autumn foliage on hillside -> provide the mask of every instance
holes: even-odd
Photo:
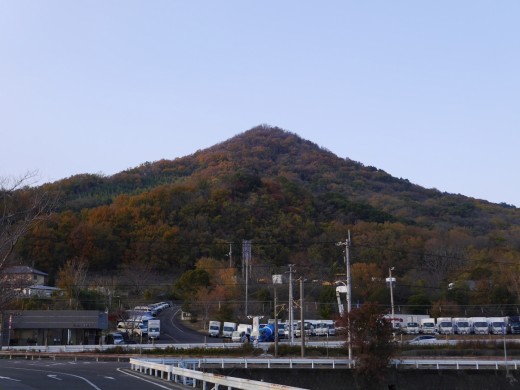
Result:
[[[142,267],[169,277],[173,286],[185,272],[208,268],[200,266],[203,261],[229,261],[228,253],[231,242],[233,267],[241,279],[242,240],[252,240],[252,258],[251,277],[253,281],[269,280],[272,274],[285,272],[291,262],[306,279],[324,282],[344,278],[343,249],[335,244],[345,239],[349,230],[352,236],[353,301],[388,302],[388,293],[384,280],[390,266],[395,267],[396,301],[414,311],[423,312],[437,302],[445,302],[462,307],[489,305],[504,307],[520,303],[520,211],[516,208],[423,188],[378,169],[336,155],[292,133],[266,126],[260,126],[210,148],[182,158],[146,163],[110,177],[95,175],[80,175],[45,186],[62,192],[62,206],[51,220],[36,226],[17,248],[18,258],[48,272],[54,281],[64,265],[73,258],[86,259],[90,272],[121,273]],[[201,287],[193,299],[203,301],[220,295],[223,300],[237,299],[231,283],[223,283],[221,289],[214,283]],[[212,276],[226,280],[233,279],[231,275]]]

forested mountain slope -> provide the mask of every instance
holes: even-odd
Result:
[[[396,274],[408,287],[407,296],[440,293],[448,282],[472,280],[480,286],[480,300],[486,300],[497,286],[506,287],[506,298],[518,300],[520,293],[518,271],[520,260],[520,210],[514,207],[423,188],[403,179],[394,178],[382,170],[340,157],[292,133],[277,128],[259,126],[212,147],[181,158],[147,163],[112,176],[80,175],[46,185],[48,189],[62,191],[62,206],[51,223],[38,226],[18,248],[19,256],[53,275],[69,258],[87,258],[91,271],[116,270],[135,264],[145,264],[178,276],[205,255],[224,260],[231,242],[235,264],[240,265],[242,239],[252,240],[255,278],[261,279],[281,270],[289,263],[293,263],[311,279],[332,280],[344,269],[342,248],[335,244],[344,241],[350,229],[352,236],[352,258],[360,278],[367,277],[366,287],[354,292],[363,299],[374,293],[367,285],[387,274],[388,266],[396,266]]]

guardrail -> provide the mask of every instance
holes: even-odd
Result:
[[[502,369],[512,369],[517,370],[520,364],[519,360],[495,360],[459,359],[402,359],[404,360],[395,359],[391,361],[391,365],[397,368],[438,369],[478,369],[493,369],[497,370]]]
[[[233,367],[238,367],[249,368],[254,367],[271,368],[278,367],[293,368],[297,367],[304,368],[321,368],[326,367],[331,368],[352,366],[355,362],[348,359],[308,358],[275,358],[265,357],[263,358],[186,358],[167,358],[159,359],[149,358],[143,359],[149,362],[158,363],[168,365],[189,365],[196,368],[208,368],[215,366],[220,368]]]
[[[94,351],[104,351],[118,347],[128,350],[144,351],[158,349],[175,349],[177,350],[199,348],[208,349],[233,349],[242,347],[244,343],[187,343],[183,344],[177,343],[173,344],[153,344],[148,343],[144,344],[123,344],[115,345],[111,344],[95,345],[55,345],[47,346],[43,345],[29,346],[4,346],[2,351],[10,350],[11,351],[29,351],[55,353],[74,353]],[[306,342],[305,346],[321,347],[336,348],[344,345],[344,342],[336,341],[334,342]],[[258,343],[258,347],[267,350],[272,343]],[[302,345],[296,342],[291,345]],[[280,343],[279,345],[287,344],[291,343]]]
[[[355,367],[355,360],[327,358],[282,358],[262,357],[260,358],[147,358],[145,361],[168,365],[190,365],[196,368],[204,368],[217,367],[221,368],[232,367],[255,368],[325,368],[350,368]],[[462,358],[454,359],[445,359],[415,358],[413,359],[391,359],[390,365],[399,369],[452,369],[456,370],[463,369],[490,369],[497,370],[504,369],[519,370],[520,360]],[[67,351],[47,352],[35,350],[2,350],[0,355],[10,359],[20,357],[31,360],[44,358],[57,359],[70,358],[75,360],[82,359],[102,360],[111,359],[119,361],[128,361],[134,358],[130,355],[122,354],[90,354],[85,350],[78,350],[69,347]],[[82,347],[80,346],[69,346],[73,347]]]
[[[147,358],[145,361],[167,365],[189,365],[195,368],[208,368],[212,367],[227,368],[235,367],[252,368],[278,368],[282,367],[291,368],[338,368],[355,367],[355,362],[348,359],[333,359],[293,358],[211,358],[189,359],[175,358],[157,359]],[[512,360],[464,359],[392,359],[390,365],[397,368],[408,369],[420,368],[423,369],[466,369],[512,369],[517,370],[520,365],[520,360]]]
[[[158,349],[164,349],[168,348],[175,349],[191,349],[195,348],[214,349],[237,348],[243,345],[239,343],[194,343],[192,344],[121,344],[115,345],[111,344],[95,345],[70,345],[34,346],[15,346],[3,347],[2,351],[28,351],[52,353],[74,353],[100,351],[104,351],[116,348],[118,347],[126,350],[143,351]]]
[[[229,388],[244,390],[306,390],[306,389],[270,383],[214,374],[168,364],[161,363],[139,359],[131,359],[130,362],[132,370],[157,377],[161,379],[195,387],[197,386],[197,382],[202,383],[202,388],[206,389],[209,384],[225,386]]]
[[[130,359],[131,369],[137,371],[163,379],[196,387],[198,382],[202,384],[202,388],[206,389],[207,384],[222,385],[229,388],[259,390],[264,389],[300,389],[298,388],[219,375],[198,371],[196,369],[207,368],[213,365],[223,368],[241,366],[245,368],[258,367],[270,368],[284,366],[292,368],[315,368],[327,366],[332,368],[348,366],[354,362],[347,359],[281,359],[249,358],[243,359],[231,358],[227,359],[215,358],[205,358],[203,359]],[[398,360],[392,360],[392,365],[397,368],[448,369],[493,369],[497,370],[505,368],[507,370],[511,369],[518,370],[519,360],[484,360],[428,359]]]

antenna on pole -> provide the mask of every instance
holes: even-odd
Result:
[[[347,313],[351,313],[351,285],[350,262],[350,247],[351,243],[350,234],[350,230],[348,230],[348,238],[343,242],[339,242],[335,244],[338,246],[345,246],[345,254],[346,276],[346,291],[347,309]],[[348,325],[348,348],[349,360],[352,360],[351,333],[350,332],[350,322]]]

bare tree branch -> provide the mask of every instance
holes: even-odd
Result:
[[[44,190],[40,187],[30,187],[35,181],[36,173],[28,173],[20,178],[0,178],[0,271],[4,268],[9,257],[20,238],[24,236],[34,225],[48,218],[56,207],[57,199],[56,195]]]

